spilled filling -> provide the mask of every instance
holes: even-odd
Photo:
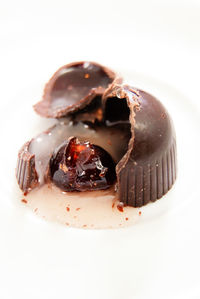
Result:
[[[130,125],[127,120],[117,121],[109,119],[107,123],[84,121],[77,121],[77,119],[67,118],[57,120],[57,123],[51,128],[37,136],[29,145],[29,152],[35,155],[35,165],[39,180],[39,187],[31,191],[26,197],[27,205],[39,216],[51,221],[55,221],[70,226],[85,228],[113,228],[129,226],[136,222],[139,214],[137,209],[130,207],[125,207],[119,202],[115,188],[116,178],[115,168],[117,164],[126,153],[128,148],[128,143],[131,136]]]
[[[45,132],[37,136],[30,144],[29,149],[30,153],[35,154],[35,164],[39,179],[40,185],[44,184],[45,180],[49,173],[49,162],[52,156],[64,142],[68,142],[68,139],[72,137],[76,137],[78,141],[84,148],[88,143],[89,145],[88,150],[98,148],[97,155],[92,156],[90,151],[83,153],[91,156],[88,162],[87,160],[86,166],[90,168],[94,166],[93,164],[97,164],[101,162],[102,156],[105,162],[102,166],[109,169],[108,173],[111,178],[108,186],[114,182],[115,172],[113,165],[116,165],[127,151],[129,139],[130,139],[130,125],[125,123],[118,123],[108,127],[104,124],[100,123],[78,122],[66,118],[58,121],[57,124]],[[69,166],[70,160],[66,160]],[[69,158],[70,154],[65,158]],[[92,159],[93,163],[89,163]]]
[[[130,226],[136,223],[139,219],[141,213],[139,209],[131,207],[123,207],[116,198],[114,188],[112,187],[106,190],[78,192],[63,192],[53,184],[44,184],[42,187],[32,190],[26,197],[22,199],[22,202],[41,218],[43,218],[48,221],[59,223],[66,226],[89,229],[97,229],[120,228]]]
[[[35,155],[35,166],[38,176],[39,186],[30,192],[26,197],[25,201],[36,214],[48,220],[59,222],[68,226],[87,228],[115,228],[129,226],[136,222],[139,214],[137,209],[130,207],[125,207],[119,201],[117,197],[116,186],[116,166],[125,154],[127,153],[129,141],[131,137],[131,129],[129,121],[129,116],[130,112],[125,99],[112,98],[107,100],[106,106],[103,114],[100,99],[98,96],[87,107],[77,112],[66,118],[58,119],[55,125],[32,140],[28,149],[30,153]]]

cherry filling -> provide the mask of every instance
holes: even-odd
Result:
[[[107,189],[115,182],[116,178],[115,168],[115,164],[110,155],[102,148],[96,145],[91,144],[88,142],[80,142],[75,136],[69,140],[63,143],[54,153],[51,158],[50,163],[50,172],[51,178],[54,184],[61,189],[65,191],[79,191],[96,190]]]

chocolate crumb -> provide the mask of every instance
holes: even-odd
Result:
[[[22,199],[21,202],[25,203],[26,205],[28,201],[26,199]]]
[[[117,208],[120,212],[124,212],[124,208],[123,210],[124,206],[123,203],[120,202],[117,206]]]

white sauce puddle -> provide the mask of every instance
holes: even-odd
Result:
[[[117,228],[130,226],[136,223],[140,216],[140,212],[138,208],[128,207],[124,207],[122,212],[117,208],[118,202],[115,197],[113,188],[106,190],[87,192],[64,193],[56,187],[52,185],[43,185],[43,186],[30,192],[26,197],[24,197],[26,205],[31,208],[31,210],[39,216],[49,221],[57,222],[68,226],[88,229],[98,229]]]

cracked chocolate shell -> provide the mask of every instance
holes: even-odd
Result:
[[[35,105],[34,108],[37,113],[44,117],[59,118],[71,113],[78,111],[89,105],[94,98],[102,96],[105,90],[114,80],[121,81],[121,79],[116,77],[116,73],[105,67],[99,64],[91,62],[75,62],[66,65],[58,69],[46,85],[43,96],[42,100]]]
[[[26,192],[45,183],[50,159],[56,147],[73,136],[95,145],[100,146],[110,154],[116,165],[117,191],[117,197],[124,205],[138,207],[157,200],[167,193],[172,186],[176,178],[176,139],[172,121],[167,111],[160,101],[153,96],[144,91],[120,84],[121,80],[110,70],[95,63],[87,62],[79,62],[66,65],[58,70],[46,86],[43,100],[34,106],[35,110],[42,116],[59,118],[65,116],[63,120],[58,120],[58,124],[28,142],[20,151],[18,156],[17,179],[21,189]]]
[[[124,122],[129,121],[131,125],[131,137],[129,141],[128,148],[126,153],[119,162],[116,167],[116,173],[118,181],[118,193],[120,201],[129,206],[139,207],[162,197],[172,186],[176,178],[176,139],[172,121],[168,113],[160,101],[151,95],[141,90],[134,89],[128,86],[124,86],[113,84],[105,93],[103,99],[104,120],[110,125],[114,122],[122,121]]]

